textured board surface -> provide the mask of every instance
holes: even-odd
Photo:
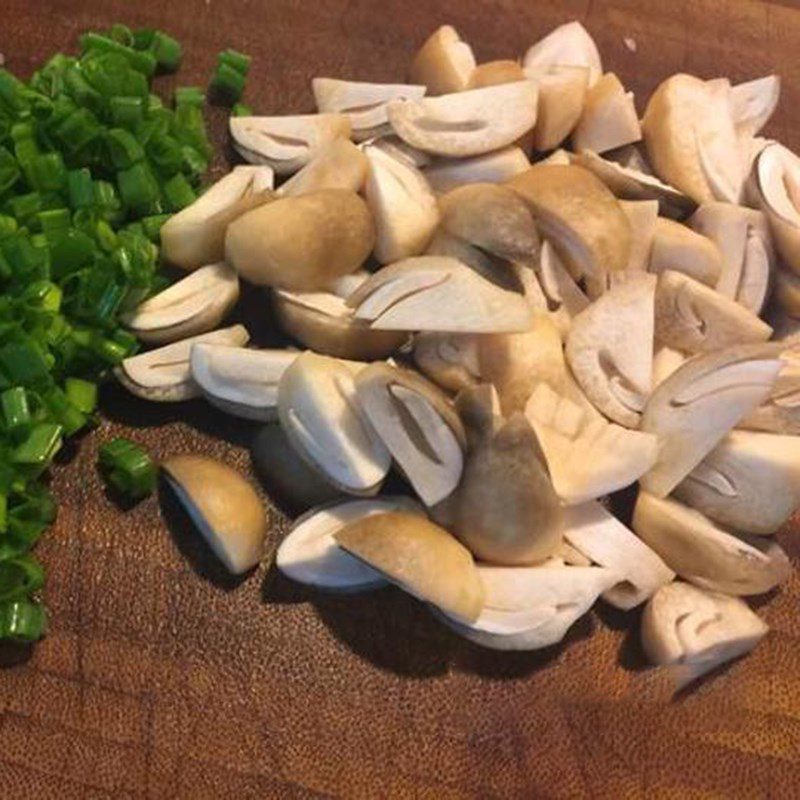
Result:
[[[47,602],[52,612],[52,634],[31,654],[1,651],[6,668],[0,670],[0,799],[94,798],[436,798],[786,798],[800,795],[800,578],[757,604],[773,631],[755,653],[674,702],[667,702],[658,676],[645,669],[635,634],[639,616],[599,608],[576,625],[562,645],[534,654],[494,654],[460,641],[436,623],[419,604],[392,588],[357,598],[324,597],[292,586],[266,565],[240,583],[226,578],[169,497],[153,498],[124,514],[105,496],[94,469],[97,444],[114,434],[136,435],[160,458],[179,451],[203,451],[249,471],[249,426],[211,413],[199,402],[155,408],[110,387],[104,397],[105,420],[54,473],[61,516],[38,550],[48,568]],[[515,56],[556,24],[579,17],[596,38],[605,62],[642,101],[661,79],[678,70],[742,80],[778,70],[785,80],[781,108],[768,133],[800,148],[800,11],[796,4],[747,0],[420,0],[324,0],[318,3],[295,0],[2,0],[0,48],[12,70],[25,75],[54,50],[74,48],[78,32],[116,22],[162,27],[182,39],[187,54],[180,82],[205,84],[218,50],[231,45],[255,56],[247,98],[259,111],[277,113],[311,110],[310,78],[319,75],[382,81],[400,80],[413,50],[435,26],[450,21],[473,46],[480,61]],[[252,294],[245,312],[261,343],[268,334],[268,312],[262,295]],[[796,526],[779,537],[799,567],[800,549]],[[271,546],[278,542],[286,520],[275,510]],[[223,114],[215,113],[216,140],[225,154]]]

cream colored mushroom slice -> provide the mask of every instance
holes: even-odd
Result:
[[[573,147],[576,151],[590,150],[596,153],[602,153],[638,141],[643,137],[635,107],[633,93],[626,92],[615,73],[607,73],[587,91],[582,113],[573,130],[571,139]]]
[[[356,380],[357,399],[372,428],[384,444],[422,501],[428,506],[433,506],[449,496],[459,484],[463,470],[466,439],[463,427],[447,396],[437,387],[416,373],[376,362],[360,372]]]
[[[487,154],[470,158],[444,159],[437,159],[424,169],[424,173],[435,192],[444,193],[462,185],[481,182],[496,183],[504,183],[516,175],[530,168],[530,160],[520,148],[512,145]]]
[[[245,326],[236,325],[231,327],[199,335],[127,358],[114,371],[115,377],[129,392],[144,399],[162,402],[177,402],[200,396],[202,392],[191,376],[190,358],[193,345],[202,342],[237,347],[245,345],[250,338]]]
[[[462,157],[482,155],[512,144],[522,135],[533,128],[536,121],[538,91],[536,82],[525,80],[416,100],[394,100],[387,105],[390,122],[395,133],[412,146],[436,155],[450,157]]]
[[[391,455],[374,432],[358,404],[353,371],[342,361],[308,352],[295,360],[283,375],[278,388],[278,412],[281,425],[295,449],[310,465],[322,473],[328,481],[347,493],[370,496],[378,492],[391,464]]]
[[[733,118],[730,87],[726,82],[707,82],[687,74],[676,74],[664,81],[652,95],[642,120],[642,130],[650,162],[659,177],[700,203],[716,200],[737,203],[741,200],[744,177],[738,139]]]
[[[467,624],[444,613],[433,612],[459,635],[481,646],[497,650],[535,650],[551,646],[561,641],[571,626],[591,608],[600,594],[608,589],[619,578],[613,571],[600,567],[566,566],[552,561],[541,565],[528,567],[498,567],[479,565],[478,572],[485,589],[485,602],[482,612],[474,623]]]
[[[545,455],[556,492],[565,505],[577,505],[606,495],[630,485],[654,466],[658,455],[657,440],[653,434],[630,430],[588,413],[576,403],[555,391],[545,383],[539,383],[526,404],[525,414],[535,431]]]
[[[604,592],[602,596],[608,603],[623,610],[629,610],[638,606],[649,598],[661,587],[671,582],[676,575],[652,549],[596,501],[565,508],[565,540],[594,564],[611,570],[618,575],[618,582]]]
[[[350,122],[353,138],[358,142],[388,131],[389,126],[386,105],[392,99],[420,99],[426,94],[426,86],[409,84],[388,84],[346,81],[323,77],[313,79],[312,88],[319,113],[339,113],[347,115]]]
[[[350,523],[333,534],[336,543],[350,554],[376,570],[389,580],[419,599],[433,604],[460,620],[471,622],[478,618],[483,607],[485,592],[479,575],[470,552],[444,529],[418,515],[397,511],[383,514],[374,514]]]
[[[239,299],[239,281],[236,272],[224,263],[220,262],[201,268],[140,304],[135,310],[122,316],[122,322],[142,341],[155,344],[165,344],[207,332],[217,327]]]
[[[348,525],[373,515],[400,511],[424,516],[424,511],[412,500],[402,497],[386,497],[366,500],[353,500],[312,509],[296,520],[278,548],[275,562],[279,570],[294,581],[330,591],[343,592],[357,592],[381,587],[387,583],[386,579],[378,572],[337,545],[334,535]]]
[[[435,196],[423,174],[408,163],[394,158],[381,148],[369,146],[364,148],[369,166],[365,192],[368,205],[375,221],[377,236],[374,252],[377,259],[385,264],[422,253],[430,241],[439,223],[440,215]]]
[[[467,436],[468,449],[472,450],[484,440],[493,437],[503,425],[503,418],[501,410],[499,397],[494,386],[488,383],[480,383],[467,387],[459,392],[454,401],[454,407],[460,418]],[[455,504],[451,502],[453,514],[455,513]],[[453,523],[452,518],[446,527],[451,527]],[[455,494],[449,500],[455,499]]]
[[[649,266],[650,271],[657,274],[670,270],[684,274],[710,287],[715,287],[721,278],[723,270],[723,255],[717,244],[706,236],[670,219],[658,218],[652,243]]]
[[[591,567],[593,564],[592,560],[585,555],[572,545],[565,539],[562,543],[557,554],[554,558],[560,559],[565,566]]]
[[[409,69],[409,78],[413,83],[425,85],[431,95],[438,95],[461,91],[467,88],[470,78],[476,66],[476,60],[468,43],[464,42],[452,26],[444,25],[439,28],[429,37],[415,56]]]
[[[647,271],[651,260],[651,254],[658,225],[658,218],[659,205],[656,200],[638,201],[627,201],[621,200],[620,204],[628,219],[631,230],[631,243],[629,259],[625,272],[636,272]]]
[[[639,495],[634,511],[632,526],[637,535],[659,555],[682,578],[704,589],[740,596],[766,593],[785,581],[791,575],[791,564],[785,552],[775,543],[762,537],[737,536],[718,526],[698,511],[669,498],[659,498],[643,490]]]
[[[775,300],[780,307],[787,315],[796,319],[800,318],[800,276],[793,272],[784,268],[781,268],[776,271],[775,278]]]
[[[192,270],[223,259],[225,234],[228,224],[243,213],[272,199],[273,171],[269,166],[235,166],[233,170],[211,186],[193,203],[170,217],[160,230],[161,253],[166,260],[186,270]]]
[[[686,275],[668,269],[659,276],[655,300],[655,334],[657,339],[664,344],[689,353],[710,352],[738,344],[752,344],[769,340],[773,329],[750,310]]]
[[[229,125],[234,147],[244,159],[252,163],[271,165],[277,175],[291,174],[307,164],[315,155],[335,140],[340,138],[349,139],[351,132],[350,120],[343,114],[311,114],[307,115],[231,117]]]
[[[365,141],[359,146],[362,150],[367,146],[376,146],[397,160],[403,161],[418,169],[423,169],[431,164],[434,159],[429,154],[408,144],[394,134],[389,134]]]
[[[685,362],[687,357],[681,352],[672,348],[662,345],[654,352],[653,364],[652,385],[653,389],[661,384]]]
[[[590,71],[586,66],[552,65],[542,70],[529,69],[525,74],[529,78],[537,81],[539,88],[539,104],[533,142],[534,148],[539,151],[548,151],[557,148],[572,132],[581,116],[586,101]]]
[[[731,88],[731,100],[733,121],[739,136],[753,137],[763,128],[772,116],[777,106],[780,94],[781,80],[778,75],[771,75],[736,85]]]
[[[627,280],[613,287],[573,319],[566,343],[566,355],[573,374],[588,398],[598,409],[615,422],[631,428],[637,428],[652,382],[655,277],[644,273],[634,273]]]
[[[443,256],[456,259],[493,284],[505,290],[525,295],[525,286],[520,277],[520,271],[514,268],[507,260],[497,257],[473,244],[450,234],[440,226],[425,251],[425,256]]]
[[[752,345],[735,347],[694,357],[685,362],[651,393],[642,416],[641,429],[658,437],[658,459],[652,470],[642,477],[642,486],[649,492],[662,497],[667,495],[691,472],[737,423],[769,396],[781,367],[780,350],[770,345]]]
[[[589,70],[588,85],[593,86],[602,76],[602,67],[600,55],[594,41],[581,23],[576,20],[559,26],[528,49],[523,59],[523,68],[527,71],[539,72],[554,66],[564,66],[583,67]]]
[[[413,355],[416,366],[432,381],[447,391],[458,392],[480,381],[480,368],[478,356],[478,336],[473,334],[422,333],[415,336]]]
[[[278,191],[279,196],[293,197],[327,189],[344,189],[359,193],[365,184],[368,168],[368,162],[362,151],[348,139],[336,139],[318,152],[303,168],[282,185]]]
[[[722,525],[745,533],[773,534],[786,522],[800,505],[800,437],[738,430],[734,430],[727,435],[674,491],[674,496]]]
[[[573,318],[589,306],[590,302],[587,296],[566,268],[553,247],[548,240],[543,240],[538,263],[533,266],[544,298],[544,306],[561,333],[562,338],[566,338]]]
[[[651,663],[667,668],[674,681],[676,690],[680,690],[706,673],[753,650],[768,632],[768,627],[741,599],[714,592],[708,592],[683,582],[675,582],[661,588],[650,600],[643,613],[641,632],[642,647]]]
[[[780,354],[783,364],[770,394],[762,404],[742,420],[738,427],[754,430],[759,430],[789,435],[800,435],[800,353],[795,342],[794,347],[785,350]]]
[[[522,80],[526,77],[519,62],[507,59],[482,63],[475,68],[470,76],[468,84],[465,88],[470,89],[482,88]]]
[[[403,260],[379,270],[348,298],[347,304],[354,309],[355,317],[367,321],[373,329],[487,333],[524,331],[530,327],[532,313],[523,296],[499,288],[453,258],[435,256],[425,256]]]

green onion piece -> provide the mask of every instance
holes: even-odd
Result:
[[[132,46],[138,50],[146,50],[150,48],[156,33],[155,29],[138,29],[133,32],[133,39]]]
[[[99,463],[102,473],[109,484],[130,500],[138,500],[150,494],[155,489],[157,473],[155,465],[149,455],[139,446],[127,439],[118,438],[101,446],[99,453]]]
[[[163,186],[163,192],[168,208],[172,211],[176,212],[184,208],[194,202],[197,197],[193,189],[185,177],[182,173],[178,173],[169,180]]]
[[[50,423],[42,423],[33,427],[27,438],[16,448],[12,455],[13,463],[41,466],[48,465],[61,447],[63,430],[61,425]]]
[[[169,213],[168,214],[155,215],[143,218],[141,221],[144,233],[151,242],[158,244],[160,240],[160,230],[170,217]]]
[[[5,147],[0,146],[0,196],[13,186],[21,176],[21,172],[18,165],[16,157]]]
[[[86,168],[82,168],[69,171],[67,178],[67,186],[70,205],[73,209],[86,208],[91,207],[94,202],[93,184],[90,171]]]
[[[0,406],[2,410],[5,426],[10,430],[21,428],[27,426],[31,421],[31,415],[26,391],[23,387],[17,386],[0,393]]]
[[[190,105],[202,107],[205,101],[205,96],[201,88],[196,86],[187,86],[183,87],[178,87],[175,91],[175,105]]]
[[[27,386],[46,378],[49,373],[49,366],[40,349],[34,346],[32,342],[24,343],[9,343],[0,348],[0,371],[7,380],[13,385]]]
[[[145,154],[142,147],[133,135],[129,131],[122,128],[113,128],[106,133],[106,141],[114,167],[120,170],[127,169],[143,159]]]
[[[149,48],[155,57],[158,65],[163,71],[173,72],[179,67],[182,56],[182,48],[179,42],[170,36],[161,31],[156,31],[153,36],[149,46]]]
[[[243,93],[245,82],[245,75],[226,63],[220,63],[217,68],[212,78],[210,86],[213,93],[225,103],[232,104],[240,99]]]
[[[52,387],[41,396],[42,402],[49,412],[53,419],[57,421],[62,428],[63,435],[68,436],[72,435],[83,428],[87,422],[86,416],[74,406],[70,402],[65,392],[57,387]]]
[[[129,47],[133,45],[134,41],[134,36],[132,30],[126,25],[119,23],[114,23],[109,30],[109,37],[119,43]]]
[[[0,239],[3,239],[12,235],[18,230],[18,224],[15,218],[11,216],[0,214]]]
[[[26,599],[20,599],[0,605],[0,639],[7,639],[25,642],[31,642],[40,639],[46,633],[47,625],[47,616],[45,610],[38,602]]]
[[[24,168],[27,180],[31,188],[40,192],[59,191],[66,185],[67,173],[62,156],[55,152],[53,153],[39,154],[32,157]]]
[[[87,415],[91,414],[96,410],[98,395],[98,388],[96,383],[78,378],[72,377],[66,379],[65,384],[65,394],[70,403],[83,413]]]
[[[238,72],[243,76],[247,75],[252,58],[247,55],[232,49],[228,49],[218,54],[218,65],[226,65]]]
[[[253,110],[250,106],[243,103],[238,103],[238,102],[233,105],[232,110],[232,116],[238,117],[251,116],[253,115]]]
[[[142,97],[115,96],[110,98],[109,104],[112,120],[115,126],[133,130],[144,119],[144,112],[145,102]]]
[[[156,67],[156,58],[150,52],[135,50],[105,36],[91,32],[83,35],[80,40],[83,54],[93,51],[101,53],[117,53],[125,57],[131,67],[141,72],[148,77],[152,77]]]
[[[63,230],[70,227],[72,219],[69,209],[65,208],[59,208],[42,211],[37,214],[37,218],[42,231],[47,234]]]
[[[0,492],[0,534],[5,533],[8,528],[8,495],[4,492]]]
[[[52,134],[69,155],[75,155],[100,136],[102,129],[94,114],[87,108],[81,108],[74,111],[56,126]]]
[[[160,192],[158,184],[150,169],[144,164],[136,164],[128,169],[120,171],[117,175],[117,183],[123,204],[129,209],[135,212],[145,214],[160,213],[161,209],[159,205]]]
[[[44,570],[37,560],[29,555],[23,555],[13,558],[0,560],[0,606],[10,601],[24,598],[37,591],[44,585]]]

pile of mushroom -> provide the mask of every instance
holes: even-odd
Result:
[[[336,592],[366,591],[392,583],[424,602],[453,631],[489,649],[535,649],[555,644],[598,599],[626,611],[645,604],[641,638],[647,656],[683,683],[756,646],[767,627],[740,598],[771,591],[790,575],[789,559],[772,537],[800,505],[800,343],[791,335],[800,328],[800,158],[781,144],[756,137],[776,106],[780,82],[773,76],[740,85],[679,74],[665,79],[638,115],[633,96],[603,64],[588,31],[575,21],[554,30],[519,60],[476,64],[471,48],[449,25],[436,30],[411,62],[407,83],[379,84],[315,77],[316,114],[232,119],[233,147],[254,166],[237,167],[162,229],[163,257],[191,274],[133,311],[127,323],[143,342],[161,345],[122,363],[117,376],[134,394],[162,402],[202,396],[222,411],[266,424],[254,438],[253,456],[260,473],[299,517],[277,552],[277,567],[293,580]],[[263,289],[263,306],[292,343],[282,350],[249,348],[244,327],[217,328],[238,299],[240,279]],[[630,527],[614,516],[606,497],[638,483],[639,493]],[[380,494],[392,471],[408,484],[407,498]],[[218,552],[226,553],[225,530],[204,524]],[[256,563],[260,551],[250,541],[237,571]],[[188,487],[183,463],[169,474]]]

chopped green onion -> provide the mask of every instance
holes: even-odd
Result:
[[[238,117],[249,116],[253,116],[253,110],[250,106],[243,103],[238,103],[238,102],[233,105],[232,110],[232,116]]]
[[[128,169],[118,172],[117,178],[120,196],[125,206],[132,211],[145,214],[160,213],[161,210],[159,206],[160,191],[157,181],[147,166],[143,164],[136,164]]]
[[[176,212],[186,207],[196,200],[197,196],[193,189],[183,174],[177,173],[163,185],[163,193],[169,209]]]
[[[15,450],[12,455],[13,463],[41,466],[48,465],[61,447],[63,429],[61,425],[50,423],[42,423],[33,427],[29,435]]]
[[[44,572],[42,567],[36,559],[29,555],[23,555],[0,560],[0,606],[10,601],[24,598],[41,588],[44,584]]]
[[[106,140],[114,167],[121,170],[127,169],[143,159],[145,154],[142,147],[133,135],[129,131],[122,128],[113,128],[106,133]]]
[[[26,642],[31,642],[39,639],[45,634],[47,626],[47,616],[45,610],[38,602],[24,599],[3,603],[0,607],[0,640],[8,639]]]
[[[252,58],[247,55],[231,49],[227,49],[218,55],[218,64],[225,64],[241,74],[243,76],[247,75]]]
[[[6,390],[0,394],[0,403],[6,428],[10,430],[18,429],[29,425],[31,421],[31,417],[26,390],[22,387],[18,386]]]
[[[224,102],[231,104],[237,102],[243,94],[245,82],[245,75],[233,67],[226,63],[220,63],[217,68],[214,74],[210,85],[212,92]]]
[[[178,69],[182,56],[182,48],[179,42],[170,36],[160,31],[155,31],[148,47],[155,57],[158,65],[164,71],[172,72]]]
[[[151,458],[141,447],[124,438],[117,438],[103,445],[99,452],[99,463],[102,473],[109,484],[129,500],[138,500],[153,492],[156,482],[156,468]]]
[[[109,103],[113,123],[117,126],[131,130],[135,130],[136,126],[141,123],[144,118],[144,99],[140,97],[115,96],[110,98]]]
[[[94,33],[86,33],[81,38],[81,44],[83,53],[94,51],[102,53],[116,53],[125,57],[131,67],[141,72],[148,77],[152,77],[156,67],[156,58],[151,53],[135,50],[107,37]]]
[[[66,379],[65,384],[65,394],[70,403],[83,413],[87,415],[91,414],[95,411],[97,404],[98,392],[98,388],[96,383],[78,378],[71,377]]]

